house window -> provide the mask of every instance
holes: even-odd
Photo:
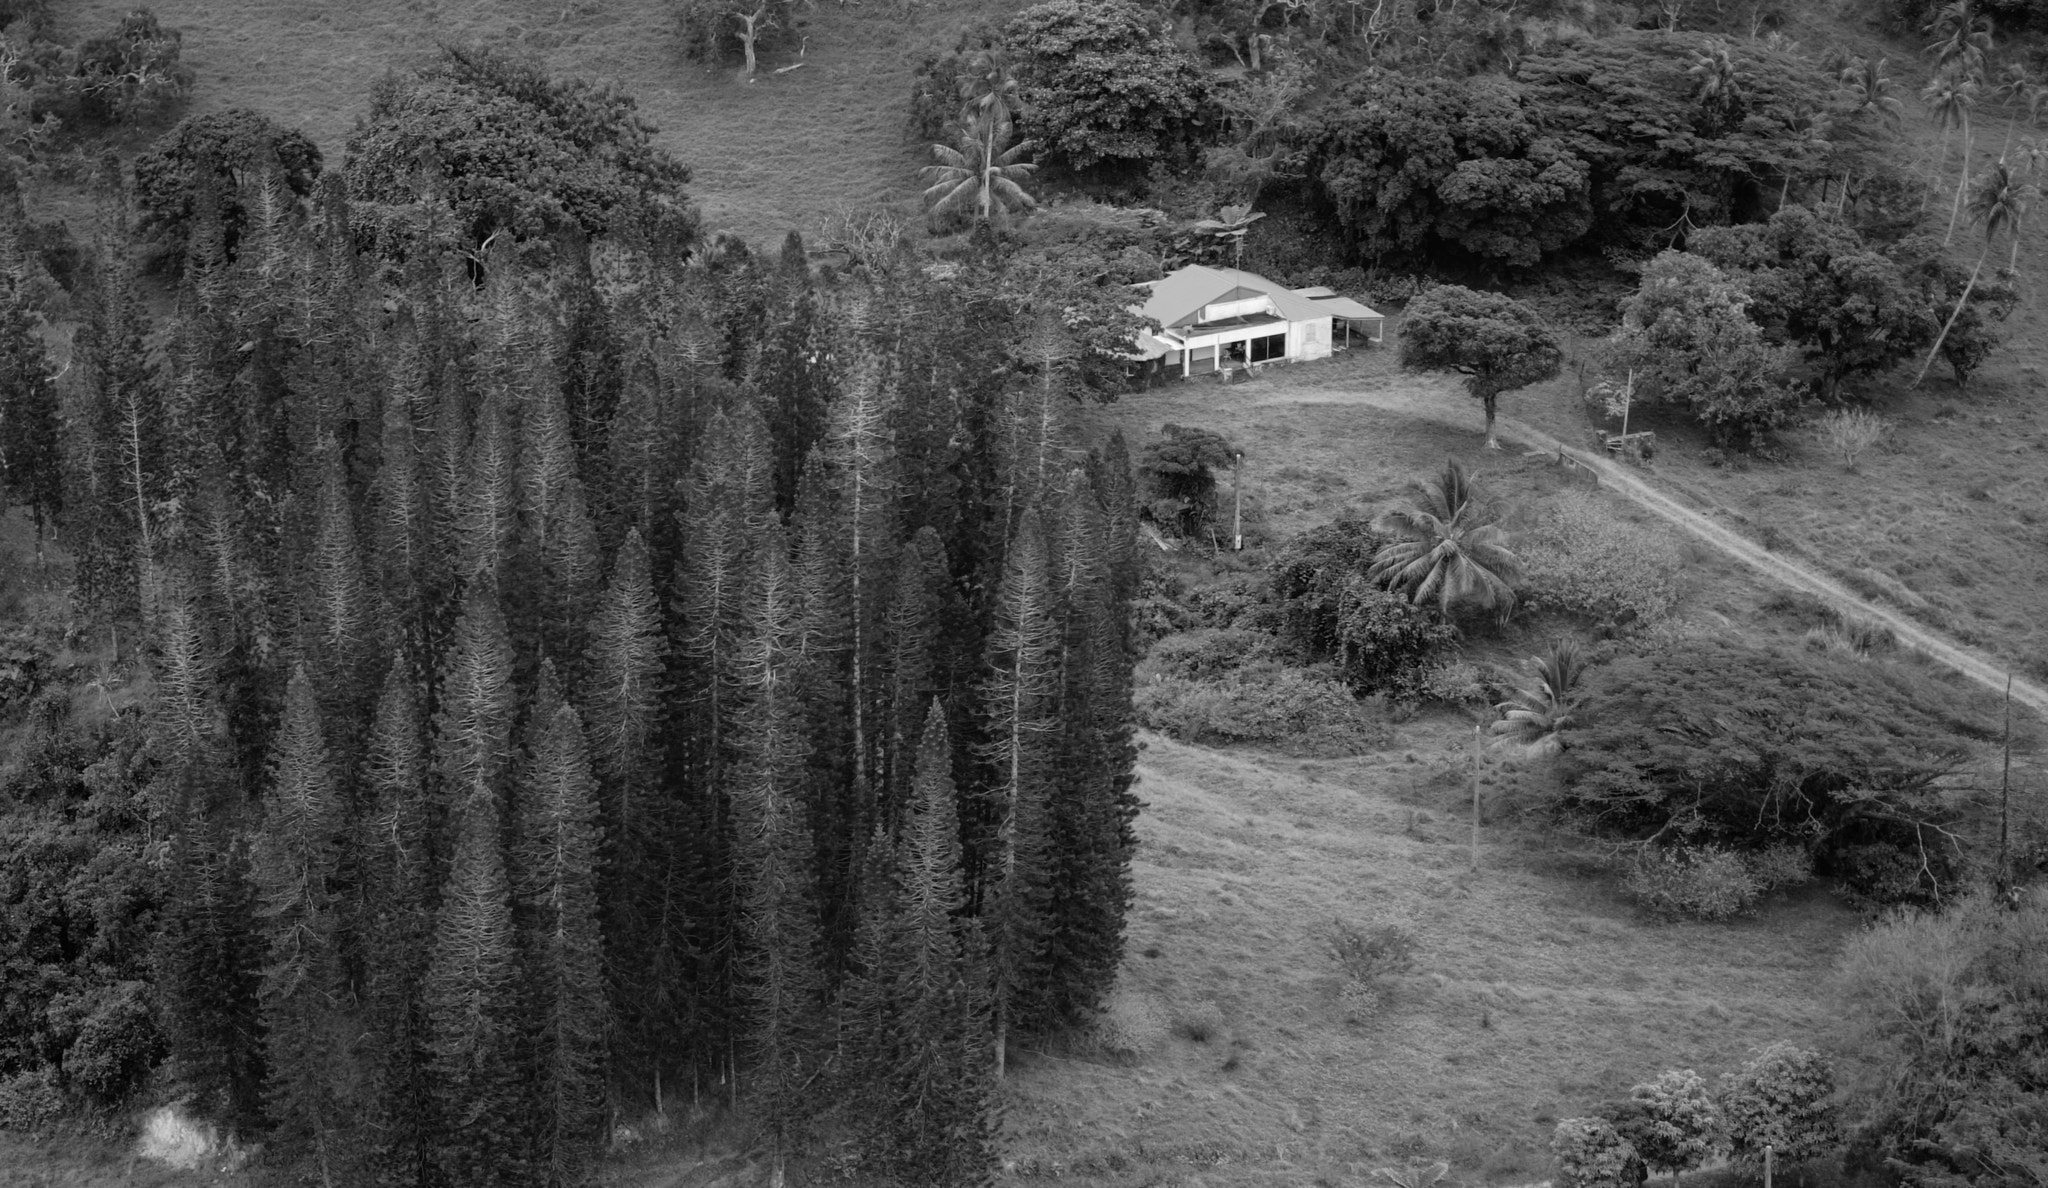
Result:
[[[1282,333],[1249,340],[1248,346],[1250,362],[1256,363],[1285,357],[1287,353],[1286,346],[1286,334]]]

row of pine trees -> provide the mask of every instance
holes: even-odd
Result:
[[[222,1116],[303,1151],[331,1181],[419,1185],[573,1184],[583,1179],[620,1115],[687,1100],[733,1108],[757,1125],[776,1162],[824,1126],[855,1137],[865,1167],[888,1182],[970,1183],[990,1168],[1005,1041],[1086,1018],[1120,964],[1133,816],[1129,614],[1137,535],[1122,443],[1089,455],[1072,438],[1072,360],[1056,323],[1024,327],[1036,364],[1017,366],[1019,330],[988,292],[900,261],[868,278],[819,282],[794,241],[778,261],[726,240],[684,260],[606,242],[545,242],[454,263],[374,252],[376,218],[327,187],[308,208],[259,180],[230,221],[203,201],[173,305],[154,317],[114,235],[81,281],[74,361],[61,382],[25,388],[0,412],[55,438],[42,488],[9,471],[74,559],[78,602],[113,634],[139,638],[155,681],[147,793],[168,869],[156,989],[177,1075]]]

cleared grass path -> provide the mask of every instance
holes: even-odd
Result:
[[[1597,475],[1602,485],[1782,585],[1820,597],[1841,609],[1884,624],[1905,644],[2001,695],[2007,687],[2008,672],[1954,641],[1897,612],[1864,599],[1836,581],[1796,561],[1774,553],[1658,489],[1637,474],[1608,459],[1571,446],[1523,422],[1502,415],[1497,421],[1498,435],[1547,454],[1566,456]],[[1473,419],[1454,415],[1465,406],[1406,383],[1379,390],[1351,389],[1293,393],[1276,391],[1253,398],[1261,404],[1352,403],[1465,426]],[[2048,720],[2048,690],[2027,679],[2011,678],[2011,698]]]

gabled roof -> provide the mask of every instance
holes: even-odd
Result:
[[[1205,306],[1228,300],[1243,300],[1262,295],[1271,299],[1278,314],[1290,321],[1305,321],[1331,317],[1335,311],[1309,296],[1293,292],[1261,276],[1238,269],[1189,265],[1159,280],[1140,285],[1148,294],[1138,311],[1169,329],[1190,323]],[[1369,312],[1362,315],[1336,312],[1335,316],[1379,316]]]

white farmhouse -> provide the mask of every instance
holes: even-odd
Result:
[[[1339,335],[1346,345],[1353,339],[1378,343],[1383,337],[1384,316],[1323,286],[1290,290],[1256,274],[1236,269],[1189,265],[1161,279],[1132,286],[1144,293],[1143,303],[1132,308],[1161,323],[1161,333],[1140,332],[1136,354],[1171,376],[1187,377],[1271,362],[1328,358]]]

